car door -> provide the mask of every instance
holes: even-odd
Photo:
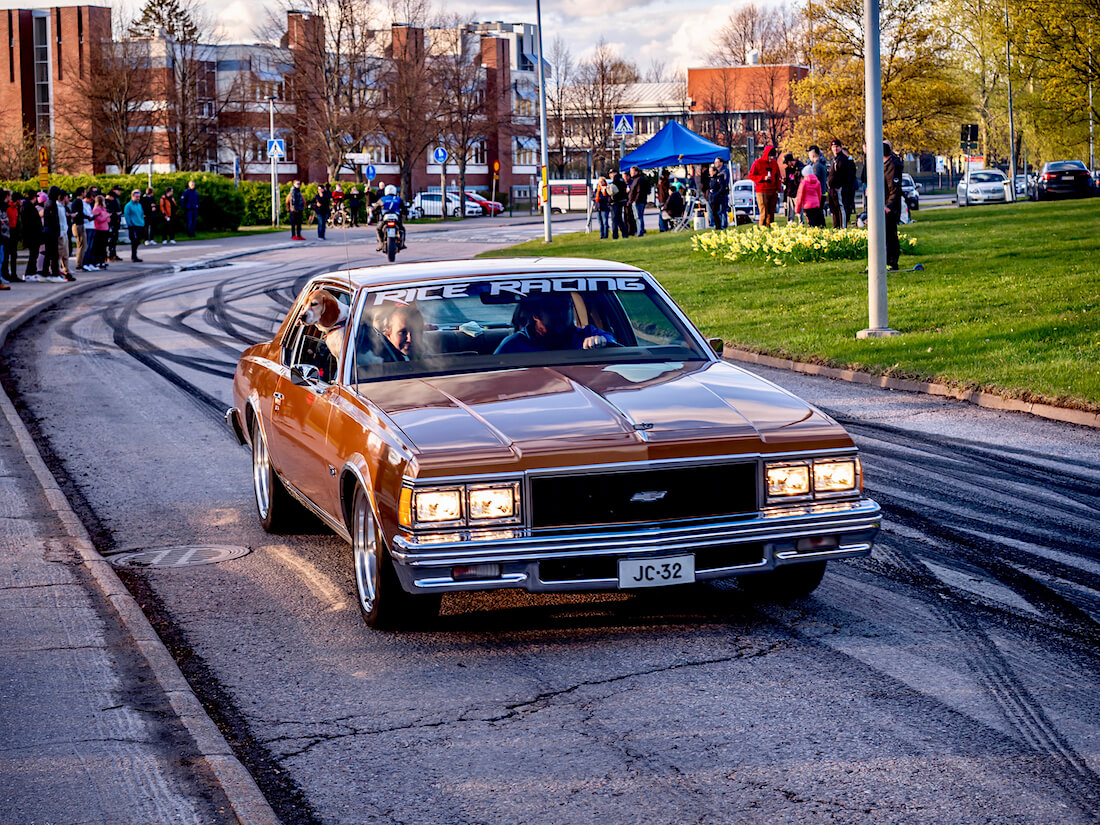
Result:
[[[282,475],[288,482],[318,506],[327,509],[328,490],[334,480],[329,467],[327,434],[337,389],[335,381],[338,353],[331,353],[325,343],[325,332],[315,325],[296,324],[292,328],[284,347],[284,367],[277,382],[272,405],[272,432],[269,436],[271,452]],[[346,305],[350,299],[345,291],[329,288],[337,299]]]

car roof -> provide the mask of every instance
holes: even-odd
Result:
[[[317,280],[333,280],[362,288],[413,282],[441,281],[467,277],[472,278],[586,272],[602,272],[637,275],[644,274],[644,270],[618,262],[583,258],[518,257],[460,260],[432,261],[338,270],[319,276]]]

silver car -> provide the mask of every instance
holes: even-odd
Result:
[[[957,202],[960,207],[964,206],[989,203],[1006,203],[1006,193],[1007,175],[1002,171],[995,169],[984,169],[970,174],[968,187],[966,178],[959,182],[957,189]]]

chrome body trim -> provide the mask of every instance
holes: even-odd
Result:
[[[230,429],[240,445],[246,445],[248,442],[244,433],[240,412],[236,407],[229,407],[224,414],[224,419],[227,425]]]
[[[532,592],[618,589],[617,579],[602,578],[543,581],[539,575],[539,562],[550,560],[578,560],[661,557],[739,544],[758,543],[763,545],[762,561],[722,568],[696,569],[697,581],[771,570],[777,566],[868,555],[881,523],[881,507],[870,498],[848,502],[811,503],[791,508],[771,508],[740,519],[732,517],[666,525],[650,524],[581,530],[514,530],[514,535],[479,539],[476,531],[461,533],[452,541],[424,541],[425,537],[406,533],[395,536],[390,543],[394,566],[405,588],[411,592],[472,590],[520,587]],[[501,578],[458,582],[450,577],[451,567],[492,562],[502,566]],[[799,553],[794,547],[799,538],[838,536],[837,548]]]

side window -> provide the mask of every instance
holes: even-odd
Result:
[[[339,355],[339,343],[342,339],[346,325],[342,326],[335,332],[319,324],[310,324],[296,323],[292,327],[283,349],[285,366],[312,365],[318,368],[322,381],[333,382],[337,371],[337,359]],[[326,290],[341,304],[345,317],[351,299],[347,292],[331,289]],[[330,349],[330,343],[335,350]]]

